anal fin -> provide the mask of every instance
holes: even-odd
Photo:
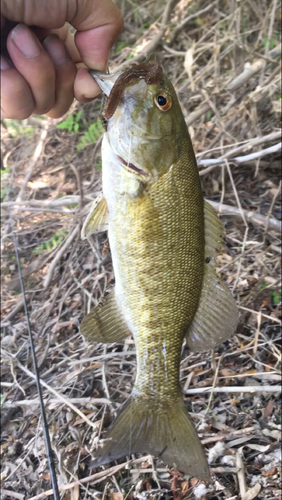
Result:
[[[99,232],[106,231],[108,228],[108,207],[107,202],[102,193],[94,200],[91,206],[89,213],[84,222],[81,233],[81,238],[83,239]]]
[[[114,292],[112,292],[92,311],[84,318],[81,324],[80,331],[86,338],[89,341],[107,343],[116,342],[122,340],[131,335],[121,311],[117,303]]]
[[[220,344],[232,336],[235,332],[238,321],[238,311],[236,303],[226,283],[224,283],[210,264],[205,264],[202,289],[197,310],[192,322],[189,327],[186,336],[186,341],[190,349],[195,352],[202,351],[213,348]]]

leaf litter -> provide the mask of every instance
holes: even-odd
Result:
[[[99,442],[119,407],[130,393],[135,375],[135,351],[133,339],[105,346],[88,344],[79,332],[79,323],[115,282],[106,233],[91,237],[90,243],[79,240],[80,228],[93,200],[101,191],[100,139],[89,132],[90,125],[98,123],[100,101],[81,106],[75,103],[62,120],[31,118],[20,123],[8,119],[2,123],[2,302],[1,421],[2,425],[1,456],[1,498],[52,498],[50,478],[29,345],[26,319],[18,283],[8,210],[12,210],[41,378],[43,393],[62,498],[136,499],[200,499],[255,498],[271,500],[280,497],[281,452],[280,447],[281,421],[279,379],[281,375],[281,266],[281,237],[278,230],[281,217],[280,151],[279,147],[281,92],[281,53],[280,32],[281,10],[275,1],[215,2],[181,0],[167,3],[164,19],[162,2],[120,2],[126,26],[110,57],[112,70],[143,56],[148,49],[154,51],[177,90],[198,159],[204,196],[215,204],[225,224],[227,246],[218,259],[218,270],[227,281],[237,300],[241,314],[236,336],[214,350],[203,354],[193,353],[184,345],[180,373],[186,404],[210,459],[212,482],[208,485],[168,468],[152,457],[131,456],[96,470],[88,468]],[[56,127],[65,120],[69,127]]]

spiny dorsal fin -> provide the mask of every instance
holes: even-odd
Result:
[[[197,310],[192,322],[188,329],[186,337],[186,341],[190,349],[194,352],[202,351],[213,348],[220,344],[232,336],[235,332],[238,321],[238,311],[236,303],[226,283],[222,281],[210,264],[205,264],[201,293]]]
[[[81,233],[81,238],[84,239],[88,237],[93,234],[104,231],[108,230],[108,206],[106,200],[101,193],[93,202],[91,206],[90,211],[83,225]]]
[[[80,329],[82,334],[85,336],[88,341],[107,343],[116,342],[122,340],[131,335],[121,311],[116,301],[114,292],[112,292],[92,311],[83,319]]]
[[[224,247],[224,226],[222,222],[216,213],[213,207],[206,201],[204,203],[204,210],[205,232],[205,258],[209,260],[214,259],[220,249]]]

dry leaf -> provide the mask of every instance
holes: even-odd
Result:
[[[248,448],[264,453],[269,450],[270,445],[266,445],[252,444],[247,444]]]
[[[181,484],[181,492],[183,496],[186,494],[189,489],[189,483],[187,481],[183,481]]]
[[[262,471],[262,476],[271,476],[277,473],[277,467],[273,467],[267,470]]]
[[[199,479],[197,478],[194,478],[190,479],[190,485],[191,487],[195,487],[199,482]]]
[[[121,500],[123,499],[122,495],[118,492],[113,492],[108,494],[108,499],[111,500]]]
[[[270,416],[273,410],[274,404],[274,400],[272,399],[270,399],[267,404],[263,411],[263,417],[266,418]]]
[[[261,486],[259,482],[258,482],[251,488],[250,488],[242,498],[242,500],[252,500],[257,496],[261,489]]]

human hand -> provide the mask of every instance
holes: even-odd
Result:
[[[81,102],[88,102],[100,93],[100,89],[88,72],[87,67],[106,72],[109,51],[123,27],[123,21],[121,13],[111,0],[1,0],[1,102],[2,118],[24,119],[33,114],[46,114],[54,119],[60,117],[69,109],[74,97]],[[74,38],[65,24],[67,22],[77,30]]]

